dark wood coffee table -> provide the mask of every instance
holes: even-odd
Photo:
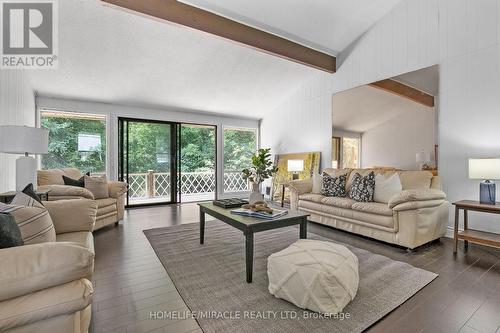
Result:
[[[300,224],[299,237],[303,239],[307,238],[307,218],[309,214],[301,212],[297,212],[289,211],[286,215],[270,220],[243,216],[232,214],[230,209],[226,209],[216,206],[210,203],[198,203],[200,211],[200,244],[204,244],[205,214],[210,215],[231,226],[242,231],[245,237],[246,279],[248,283],[252,283],[253,261],[254,233],[274,229]]]

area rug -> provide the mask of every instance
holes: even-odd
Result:
[[[358,257],[360,281],[358,292],[354,300],[337,316],[328,318],[320,317],[315,313],[303,310],[286,301],[276,298],[268,292],[267,256],[283,249],[298,239],[298,229],[294,226],[255,234],[253,283],[249,284],[245,282],[244,239],[241,232],[215,219],[206,224],[204,245],[199,245],[199,225],[195,223],[185,224],[164,228],[145,230],[144,232],[190,311],[175,316],[195,316],[203,332],[361,332],[371,326],[404,302],[437,277],[437,274],[345,244]],[[307,238],[330,241],[323,237],[310,233]]]

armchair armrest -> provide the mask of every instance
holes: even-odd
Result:
[[[287,183],[289,190],[295,194],[299,195],[312,192],[311,191],[313,186],[312,179],[309,179],[305,180],[293,180]]]
[[[117,198],[124,194],[128,191],[128,184],[124,182],[118,181],[108,181],[108,188],[109,196],[113,198]]]
[[[416,189],[414,190],[405,190],[396,195],[389,200],[388,206],[392,209],[397,206],[403,203],[411,202],[426,201],[431,201],[438,200],[443,201],[446,199],[446,195],[443,191],[435,189]]]
[[[3,249],[0,250],[0,261],[2,265],[0,272],[0,301],[6,300],[83,278],[92,274],[94,255],[93,251],[79,244],[68,242],[48,242],[38,244],[28,245]]]
[[[93,200],[94,198],[93,194],[88,190],[82,187],[75,186],[61,185],[46,185],[37,187],[40,189],[50,189],[49,196],[49,200],[51,201],[55,200],[84,198]]]
[[[72,199],[68,200],[61,200],[44,202],[44,206],[48,211],[54,225],[55,230],[57,234],[70,232],[89,231],[93,231],[98,206],[96,201],[87,199]]]

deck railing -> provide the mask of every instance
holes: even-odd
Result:
[[[157,173],[153,171],[145,173],[135,173],[129,174],[129,199],[142,199],[164,197],[170,197],[172,183],[170,173]],[[182,194],[202,194],[215,192],[216,182],[214,172],[182,172],[180,181]],[[228,171],[223,174],[224,188],[224,192],[231,192],[244,191],[248,190],[248,185],[247,181],[243,179],[240,171]]]

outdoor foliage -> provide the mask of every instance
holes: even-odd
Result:
[[[48,154],[42,155],[42,165],[44,169],[74,167],[86,172],[102,172],[106,170],[106,153],[105,149],[106,145],[105,125],[104,121],[75,118],[42,117],[41,122],[41,126],[49,130],[49,145]],[[78,134],[87,134],[100,135],[101,139],[101,146],[90,152],[78,152]]]
[[[252,155],[257,151],[256,140],[256,132],[254,131],[231,129],[225,129],[224,134],[224,159],[225,171],[240,171],[245,168],[249,168],[252,164]]]

